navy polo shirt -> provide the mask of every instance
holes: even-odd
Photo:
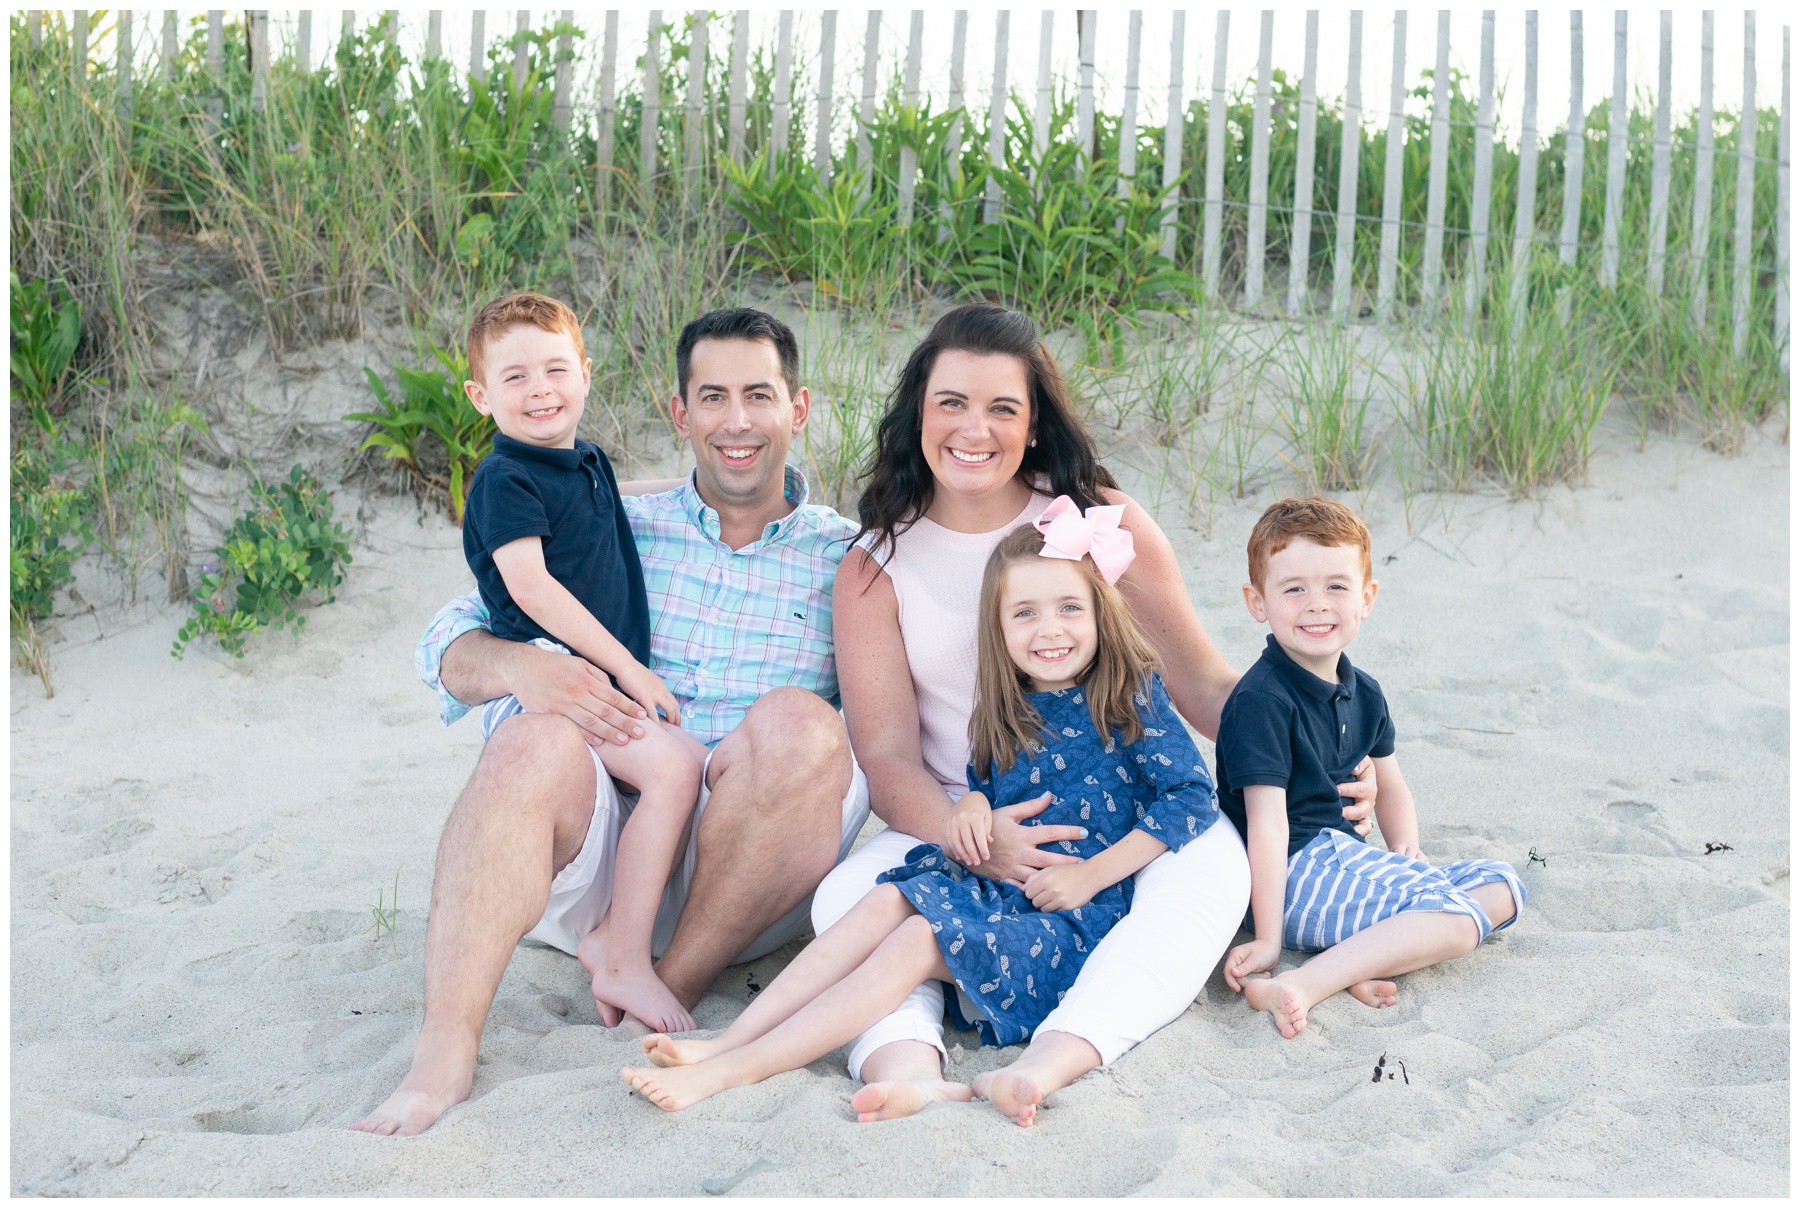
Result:
[[[464,552],[491,615],[491,631],[497,636],[521,642],[545,637],[568,645],[560,636],[548,633],[516,605],[492,559],[494,551],[522,537],[542,537],[545,568],[641,663],[649,665],[650,628],[644,581],[638,553],[609,460],[597,446],[579,439],[571,449],[536,447],[496,433],[492,451],[481,463],[470,486],[463,521]]]
[[[1296,664],[1271,635],[1262,656],[1234,687],[1221,716],[1216,753],[1221,810],[1247,840],[1244,787],[1268,784],[1286,789],[1290,857],[1325,829],[1336,829],[1357,838],[1353,824],[1342,816],[1344,802],[1335,786],[1354,780],[1354,769],[1365,755],[1380,758],[1394,753],[1394,730],[1381,689],[1373,677],[1352,667],[1346,655],[1340,654],[1335,685]]]

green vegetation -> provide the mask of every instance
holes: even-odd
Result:
[[[463,383],[469,376],[467,356],[431,347],[438,367],[419,370],[397,367],[393,370],[401,385],[402,400],[397,406],[376,372],[366,367],[364,373],[384,411],[346,414],[344,419],[373,424],[377,430],[366,438],[358,451],[381,448],[383,458],[398,463],[410,475],[416,491],[441,494],[451,519],[460,524],[468,487],[479,464],[490,448],[495,427],[491,418],[476,410],[464,394]]]

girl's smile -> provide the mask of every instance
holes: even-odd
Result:
[[[1006,650],[1014,665],[1030,679],[1032,691],[1055,691],[1073,686],[1091,665],[1098,648],[1092,591],[1087,581],[1071,560],[1035,557],[1008,567],[1002,587],[1000,617]]]

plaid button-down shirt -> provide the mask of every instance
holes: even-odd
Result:
[[[806,478],[792,465],[785,469],[785,498],[796,506],[789,515],[766,526],[760,539],[736,551],[721,540],[718,513],[702,501],[692,479],[675,491],[623,498],[643,568],[652,627],[650,668],[665,682],[681,706],[683,728],[710,746],[732,731],[757,699],[777,687],[800,686],[838,705],[838,689],[832,640],[832,583],[857,526],[828,507],[807,504]],[[487,609],[476,592],[448,603],[433,619],[416,648],[415,663],[420,679],[439,694],[441,720],[448,726],[470,710],[445,690],[439,676],[442,654],[461,634],[487,626]]]

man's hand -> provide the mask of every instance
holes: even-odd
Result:
[[[1233,948],[1225,961],[1224,974],[1228,986],[1235,992],[1242,992],[1244,981],[1253,975],[1271,970],[1277,963],[1281,949],[1279,941],[1270,940],[1264,941],[1254,940]]]
[[[578,656],[564,654],[521,643],[505,643],[513,648],[506,652],[512,663],[505,675],[507,685],[528,712],[560,714],[577,724],[590,746],[601,747],[609,743],[621,745],[646,733],[643,708],[613,687],[605,673]]]
[[[640,707],[648,719],[656,720],[659,708],[670,725],[680,727],[680,709],[675,699],[661,679],[645,666],[633,660],[631,664],[614,677],[620,689]]]
[[[1074,909],[1086,905],[1102,886],[1095,886],[1086,863],[1059,865],[1040,869],[1027,878],[1023,888],[1035,908],[1041,911],[1057,911]]]
[[[983,793],[969,792],[960,799],[952,810],[947,829],[945,848],[953,858],[966,867],[974,867],[989,859],[994,810]]]
[[[1373,828],[1372,817],[1376,801],[1377,790],[1373,760],[1365,756],[1354,771],[1355,781],[1337,785],[1340,795],[1351,799],[1351,803],[1342,806],[1342,813],[1345,819],[1353,823],[1356,833],[1365,837],[1370,834]]]
[[[1051,803],[1052,795],[1048,792],[1028,801],[992,810],[990,853],[987,861],[968,867],[979,875],[1023,887],[1026,880],[1034,871],[1054,865],[1079,863],[1079,857],[1042,850],[1039,845],[1061,840],[1076,840],[1086,836],[1085,828],[1064,825],[1028,826],[1022,822],[1037,815]]]

